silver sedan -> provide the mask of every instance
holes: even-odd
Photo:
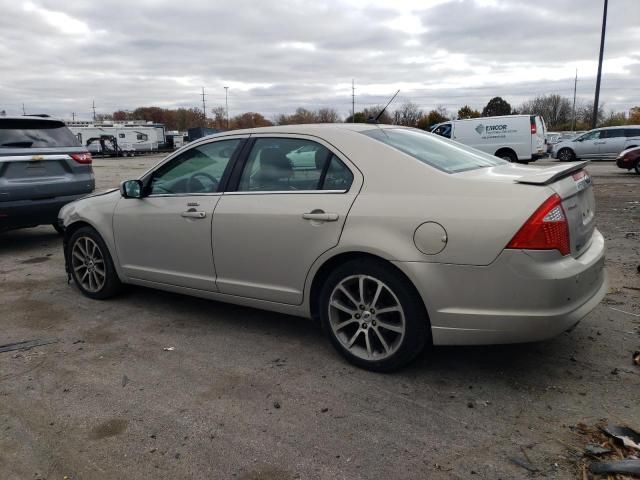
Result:
[[[544,168],[512,164],[454,142],[416,129],[366,124],[331,124],[272,127],[228,132],[210,136],[183,147],[139,178],[123,182],[120,188],[67,204],[59,213],[59,222],[65,230],[64,246],[67,269],[81,293],[99,300],[114,296],[124,284],[134,284],[320,320],[335,348],[354,364],[376,371],[390,371],[412,361],[426,345],[457,345],[526,342],[547,339],[568,330],[597,305],[606,292],[603,237],[595,227],[593,188],[583,162]]]

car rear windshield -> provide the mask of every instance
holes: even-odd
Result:
[[[377,128],[361,132],[364,134],[415,158],[424,163],[447,173],[456,173],[485,167],[489,167],[508,163],[503,160],[480,151],[429,133],[408,129]]]
[[[0,148],[32,148],[55,147],[68,147],[80,145],[77,139],[64,123],[57,121],[29,119],[4,120],[0,119]]]

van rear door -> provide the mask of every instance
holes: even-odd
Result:
[[[545,130],[546,130],[543,118],[538,115],[530,115],[531,137],[531,145],[532,159],[538,158],[542,156],[545,152]]]

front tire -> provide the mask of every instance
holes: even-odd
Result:
[[[67,245],[67,255],[69,266],[74,282],[80,291],[86,296],[93,299],[106,299],[112,297],[120,291],[122,285],[118,277],[111,257],[106,245],[98,233],[92,227],[81,227],[72,234]]]
[[[429,320],[419,295],[411,283],[397,270],[380,262],[363,259],[357,259],[344,263],[329,275],[320,293],[320,317],[325,331],[336,349],[352,364],[371,371],[386,372],[395,370],[411,362],[423,349],[426,343],[431,341]]]
[[[559,151],[557,156],[560,161],[565,162],[573,161],[576,159],[575,154],[570,148],[564,148]]]
[[[635,165],[634,169],[636,173],[640,175],[640,159]]]

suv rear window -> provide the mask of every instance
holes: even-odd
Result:
[[[454,173],[486,167],[489,167],[508,163],[499,158],[480,151],[429,133],[409,129],[377,128],[361,132],[365,135],[379,141],[415,158],[424,163],[447,173]]]
[[[0,119],[0,148],[32,148],[55,147],[72,147],[80,145],[78,140],[66,126],[64,123],[57,121],[30,119]]]

